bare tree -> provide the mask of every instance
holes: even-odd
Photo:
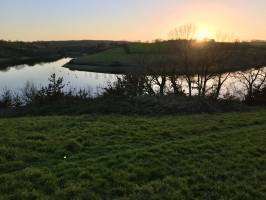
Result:
[[[214,54],[215,50],[215,46],[216,47],[214,42],[206,42],[202,44],[197,48],[197,53],[196,55],[197,59],[196,61],[197,65],[196,69],[195,69],[197,73],[196,76],[196,88],[198,91],[198,96],[200,96],[205,97],[208,90],[207,85],[208,81],[212,79],[213,77],[213,73],[211,73],[211,68],[215,65],[215,61],[216,55]]]
[[[173,71],[173,73],[172,71],[168,77],[169,81],[170,81],[172,90],[173,90],[173,94],[178,95],[182,95],[184,94],[183,87],[183,79],[182,75],[179,75],[179,73]]]
[[[237,73],[237,77],[238,77],[240,82],[243,84],[246,90],[246,94],[245,97],[246,101],[249,101],[253,99],[255,93],[261,89],[266,83],[266,72],[265,68],[262,68],[258,69],[251,69],[243,72],[239,72]]]
[[[215,41],[221,43],[226,43],[226,42],[228,43],[237,42],[239,41],[235,35],[234,33],[228,33],[220,31],[217,31],[215,37]]]
[[[169,32],[169,39],[172,40],[186,40],[190,41],[194,39],[195,37],[195,36],[197,29],[195,25],[193,24],[186,24],[176,28]]]
[[[150,62],[150,66],[147,67],[146,70],[149,77],[148,77],[145,79],[150,81],[149,82],[149,84],[145,86],[147,86],[147,90],[148,88],[150,92],[154,91],[152,92],[156,93],[153,89],[154,86],[158,86],[159,88],[159,95],[163,96],[165,93],[167,78],[168,73],[169,71],[168,64],[168,60],[162,52],[161,52],[157,55],[156,60],[156,62]],[[146,85],[147,83],[148,83],[146,80]]]
[[[192,65],[191,52],[192,54],[193,43],[197,29],[195,25],[191,24],[187,24],[176,28],[169,33],[169,37],[171,40],[175,40],[177,45],[177,60],[180,60],[182,64],[183,73],[188,84],[189,94],[189,96],[192,96],[192,87],[193,81],[192,68],[191,70]],[[178,42],[176,41],[179,40]]]
[[[229,34],[220,31],[216,33],[216,50],[212,52],[214,52],[216,65],[218,69],[215,73],[213,80],[214,81],[213,88],[213,96],[216,100],[219,98],[222,87],[225,83],[230,77],[231,73],[229,72],[225,72],[226,66],[231,64],[228,61],[232,55],[232,50],[237,48],[238,47],[239,47],[237,40],[238,41],[233,33]],[[234,48],[228,48],[227,45],[231,43],[231,46],[234,41],[235,43]]]
[[[214,88],[213,88],[214,90],[213,95],[214,99],[218,100],[217,99],[219,98],[222,87],[224,84],[229,78],[231,74],[230,72],[228,73],[217,73],[214,79],[214,86],[213,84]]]

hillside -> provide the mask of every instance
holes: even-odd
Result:
[[[147,68],[151,69],[158,68],[169,68],[171,72],[173,69],[178,72],[182,73],[184,68],[183,59],[184,50],[183,49],[187,41],[164,41],[166,42],[148,43],[131,43],[127,44],[122,47],[117,47],[100,52],[92,54],[85,55],[74,59],[68,64],[65,67],[75,70],[110,73],[122,73],[136,71],[140,71]],[[255,43],[217,43],[212,41],[201,43],[194,41],[191,48],[188,52],[188,56],[191,73],[196,73],[203,61],[207,63],[212,62],[210,70],[213,72],[221,72],[236,71],[256,67],[261,67],[266,65],[266,45],[262,44],[259,45]]]
[[[22,64],[27,64],[36,63],[40,62],[47,61],[47,62],[57,60],[63,57],[75,57],[80,56],[86,53],[96,53],[119,45],[124,44],[124,42],[106,41],[89,40],[73,41],[45,41],[27,42],[23,42],[15,41],[17,42],[8,41],[4,41],[0,40],[0,68],[4,68],[4,67]]]
[[[266,123],[266,110],[256,112],[211,115],[203,114],[202,115],[151,117],[99,116],[57,117],[29,117],[5,119],[0,119],[0,199],[136,199],[140,200],[155,199],[203,199],[265,199],[266,193]]]

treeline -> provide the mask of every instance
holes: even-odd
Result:
[[[154,115],[184,113],[220,112],[248,110],[250,105],[261,106],[266,106],[266,73],[265,69],[254,69],[243,72],[239,72],[229,76],[235,78],[238,84],[242,84],[244,88],[240,91],[236,91],[232,94],[226,93],[220,96],[220,91],[227,79],[223,76],[223,84],[219,85],[214,81],[206,86],[206,92],[203,96],[203,89],[197,86],[198,82],[193,82],[193,93],[189,94],[185,77],[178,77],[157,75],[129,74],[117,77],[117,81],[104,88],[102,93],[93,94],[88,90],[75,90],[67,89],[63,79],[53,74],[49,79],[49,85],[38,88],[32,84],[28,83],[20,92],[15,93],[9,90],[5,90],[2,94],[0,100],[0,116],[4,117],[9,116],[34,115],[50,115],[67,114],[71,115],[80,114],[111,114],[115,113],[124,114],[150,114]],[[232,89],[230,84],[223,89]],[[241,92],[243,97],[237,95]]]
[[[122,77],[118,77],[116,82],[109,84],[109,87],[105,88],[105,94],[109,94],[111,96],[132,96],[130,97],[139,96],[167,96],[171,95],[189,97],[195,97],[205,99],[209,99],[213,101],[224,100],[236,100],[251,105],[266,105],[266,68],[260,68],[258,69],[250,69],[245,71],[241,71],[233,73],[209,74],[196,74],[188,79],[186,75],[172,74],[168,73],[166,74],[152,73],[148,72],[147,74],[142,73],[122,75]],[[239,85],[237,90],[234,85]],[[230,85],[226,84],[230,79]]]
[[[216,100],[220,97],[222,88],[229,78],[237,80],[244,87],[246,92],[243,98],[247,102],[251,103],[265,101],[264,97],[259,100],[264,94],[266,78],[266,72],[264,67],[266,66],[266,44],[253,42],[226,41],[226,36],[221,37],[221,41],[208,40],[202,41],[198,41],[194,39],[195,29],[194,25],[185,25],[175,29],[169,33],[170,39],[169,41],[154,43],[152,50],[155,55],[154,58],[140,55],[136,60],[142,67],[134,78],[130,77],[126,77],[126,81],[139,80],[137,84],[128,84],[131,85],[141,85],[141,88],[146,88],[146,92],[148,91],[149,95],[155,94],[153,86],[156,85],[161,96],[166,94],[171,87],[174,94],[180,94],[184,93],[184,85],[186,85],[186,95],[190,97],[195,96],[204,98],[209,97]],[[226,88],[229,90],[233,88]]]
[[[199,70],[203,70],[202,67],[204,64],[208,73],[214,73],[235,72],[235,71],[266,66],[266,45],[256,45],[252,43],[244,42],[218,42],[211,40],[199,42],[195,40],[179,40],[161,41],[157,43],[153,43],[148,45],[140,44],[126,44],[124,48],[127,53],[134,56],[134,65],[136,66],[136,70],[146,70],[147,68],[161,71],[175,71],[181,74],[187,73],[190,74],[196,74]]]
[[[174,73],[185,74],[189,80],[189,76],[200,73],[204,73],[208,74],[213,73],[218,73],[233,72],[253,68],[260,68],[266,66],[266,42],[264,41],[241,42],[237,39],[233,39],[231,35],[221,33],[216,35],[216,40],[212,39],[208,39],[201,41],[195,40],[196,28],[193,24],[187,24],[170,31],[169,36],[169,40],[165,41],[160,40],[155,41],[151,44],[140,43],[130,44],[125,44],[125,51],[129,54],[135,55],[135,66],[141,66],[145,71],[148,67],[149,71],[159,71],[165,73],[175,71]]]
[[[186,95],[190,97],[194,96],[203,97],[211,97],[216,100],[220,97],[222,88],[229,79],[234,79],[245,88],[246,93],[242,99],[250,99],[250,103],[256,101],[251,97],[260,95],[265,86],[266,78],[266,73],[265,69],[266,63],[266,48],[263,46],[259,47],[244,43],[234,43],[209,41],[199,42],[192,40],[175,40],[167,42],[168,49],[163,46],[155,46],[154,51],[161,52],[156,55],[156,63],[152,57],[140,56],[136,59],[142,67],[134,72],[124,77],[116,87],[124,83],[124,88],[136,87],[133,93],[142,95],[144,93],[151,95],[158,93],[161,97],[169,92],[170,87],[173,94],[184,94],[184,87],[186,90]],[[168,48],[170,43],[173,48]],[[169,52],[173,53],[169,58]],[[157,91],[153,90],[156,85]],[[229,90],[233,88],[226,88]],[[175,51],[175,57],[173,55]]]

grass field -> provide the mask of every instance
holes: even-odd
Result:
[[[129,71],[133,71],[136,66],[135,66],[133,61],[136,59],[137,55],[133,54],[127,54],[124,48],[113,48],[100,53],[93,54],[74,59],[69,63],[71,64],[67,64],[66,67],[73,70],[87,71],[94,72],[111,73],[118,74],[125,73]]]
[[[135,70],[140,70],[144,67],[173,67],[174,65],[176,71],[183,74],[183,63],[179,56],[180,52],[176,46],[181,45],[164,42],[159,42],[157,43],[134,43],[128,44],[128,46],[112,48],[102,52],[87,55],[74,59],[68,64],[65,67],[75,70],[109,73],[116,73],[121,74],[125,72],[131,72]],[[228,55],[228,59],[220,58],[226,62],[222,63],[220,61],[212,66],[208,71],[217,72],[225,72],[243,70],[265,65],[265,60],[266,50],[265,46],[256,46],[249,44],[242,43],[238,46],[234,46],[234,44],[224,44],[223,50],[219,55],[223,56],[225,51]],[[198,62],[198,64],[193,63],[191,67],[191,73],[198,73],[198,68],[201,64],[202,59],[208,59],[208,57],[199,58],[207,53],[203,51],[200,43],[194,43],[195,47],[193,52],[190,52],[191,58],[191,62]],[[215,56],[211,59],[217,59],[216,54],[211,54],[208,56]],[[216,50],[219,51],[219,45],[218,42]],[[210,52],[215,50],[210,49]]]
[[[130,60],[132,56],[126,53],[124,49],[125,48],[112,48],[114,49],[107,50],[103,52],[90,55],[81,57],[78,59],[73,61],[74,64],[78,64],[85,65],[89,63],[91,65],[104,66],[119,65],[127,66],[130,65]]]
[[[68,68],[74,70],[97,72],[108,73],[121,74],[138,70],[144,67],[141,63],[144,59],[145,62],[154,63],[159,63],[162,56],[152,51],[153,47],[148,45],[142,44],[136,44],[134,45],[130,45],[131,53],[126,52],[125,48],[121,47],[118,47],[111,49],[98,53],[84,56],[74,59],[69,63],[64,66]],[[173,55],[166,55],[169,61],[173,59]]]
[[[0,199],[118,199],[122,200],[131,199],[145,200],[150,199],[192,199],[213,199],[217,200],[221,199],[259,199],[264,200],[266,196],[266,109],[255,112],[219,114],[220,115],[199,115],[150,117],[100,116],[58,117],[31,117],[0,119]]]

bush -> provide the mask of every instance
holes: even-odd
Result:
[[[250,95],[247,99],[246,97],[245,103],[249,104],[250,105],[266,105],[266,86],[263,87],[263,88],[256,90],[255,91],[251,97]]]
[[[7,108],[12,107],[13,103],[12,105],[12,98],[13,100],[12,93],[10,90],[5,89],[1,97],[0,102],[0,108]]]
[[[64,94],[63,90],[65,86],[66,85],[62,82],[64,81],[62,77],[57,78],[56,75],[57,74],[52,74],[50,78],[49,79],[48,78],[49,82],[48,86],[40,88],[42,89],[40,90],[39,90],[35,98],[36,101],[42,103],[48,101],[53,101],[60,98],[64,96],[65,92]]]

